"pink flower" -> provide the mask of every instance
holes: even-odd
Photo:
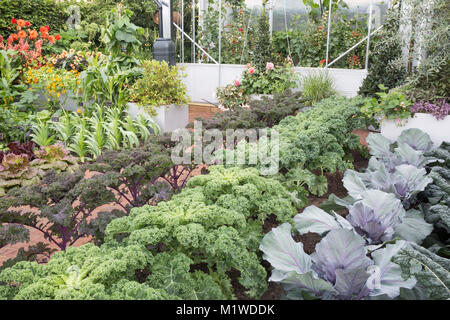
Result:
[[[269,70],[273,70],[274,68],[274,64],[270,62],[267,62],[266,69]]]
[[[237,80],[234,81],[236,87],[240,86],[240,82]]]
[[[255,73],[255,69],[252,67],[251,66],[248,70],[248,74],[252,74]]]
[[[401,119],[399,118],[398,117],[397,122],[401,122]]]

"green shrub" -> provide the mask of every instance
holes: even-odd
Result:
[[[392,8],[387,11],[386,20],[383,27],[375,38],[381,39],[375,43],[373,50],[371,54],[373,62],[369,64],[369,71],[367,76],[364,80],[359,90],[359,94],[366,96],[374,96],[378,91],[378,85],[383,84],[389,88],[395,88],[403,84],[407,76],[407,71],[402,59],[401,42],[399,31],[400,19],[400,8]]]
[[[187,94],[187,90],[185,85],[182,81],[182,78],[179,73],[180,67],[176,66],[169,66],[167,62],[163,61],[149,60],[151,61],[144,61],[142,66],[144,70],[143,77],[137,80],[131,89],[131,101],[136,103],[141,106],[144,106],[152,110],[151,107],[165,105],[165,106],[174,104],[179,105],[187,104],[189,102]]]

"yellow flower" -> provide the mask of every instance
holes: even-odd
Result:
[[[79,114],[83,113],[82,112],[82,111],[79,107],[77,110],[78,115]]]

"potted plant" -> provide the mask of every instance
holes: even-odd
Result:
[[[396,140],[403,131],[412,128],[417,128],[427,133],[435,145],[438,146],[450,136],[450,105],[446,99],[438,99],[430,101],[417,101],[413,103],[407,99],[405,95],[400,89],[387,92],[387,88],[383,85],[378,85],[382,92],[378,92],[379,99],[373,98],[367,99],[361,111],[368,117],[376,120],[379,124],[382,135],[392,140]]]
[[[152,116],[163,132],[169,132],[179,128],[184,128],[188,123],[189,110],[187,105],[189,100],[186,87],[182,81],[183,75],[180,74],[180,67],[176,66],[170,66],[164,61],[160,62],[155,60],[143,61],[142,66],[144,70],[143,77],[137,80],[130,89],[130,96],[131,102],[127,104],[131,116],[135,117],[138,115],[148,115]]]

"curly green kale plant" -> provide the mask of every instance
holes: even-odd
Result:
[[[289,221],[296,212],[292,197],[277,181],[261,177],[256,169],[250,168],[244,170],[236,167],[229,169],[218,166],[210,168],[210,174],[198,176],[190,179],[185,189],[167,202],[161,202],[156,206],[146,206],[133,209],[129,216],[113,220],[106,228],[107,239],[122,238],[124,243],[144,245],[155,254],[160,251],[185,253],[197,265],[205,264],[209,274],[213,274],[216,282],[227,289],[223,291],[229,299],[233,297],[230,288],[230,279],[226,272],[236,269],[240,272],[239,282],[244,286],[249,297],[259,297],[266,289],[266,273],[257,255],[257,249],[261,236],[263,220],[273,213],[280,222]]]
[[[215,280],[214,274],[208,274],[198,271],[190,272],[190,267],[192,260],[182,253],[169,254],[164,252],[155,256],[142,245],[135,245],[125,246],[113,242],[99,248],[90,243],[78,248],[72,247],[63,252],[56,253],[47,264],[38,264],[34,262],[20,262],[0,273],[0,299],[35,300],[49,299],[56,300],[120,300],[215,299],[225,299],[220,286]]]
[[[360,115],[360,108],[363,102],[361,97],[350,99],[342,97],[334,97],[320,101],[313,109],[298,113],[296,116],[290,116],[280,121],[280,123],[271,129],[279,132],[279,151],[280,179],[289,190],[297,192],[307,197],[306,186],[311,194],[320,196],[326,193],[328,189],[327,180],[323,172],[333,173],[338,170],[343,171],[353,166],[347,155],[350,150],[359,150],[363,148],[358,137],[351,132],[356,129],[365,127],[364,121]],[[258,150],[264,149],[261,145],[267,144],[267,139],[260,139],[258,143]],[[248,151],[253,146],[245,141],[240,141]],[[231,160],[236,151],[228,151]]]

